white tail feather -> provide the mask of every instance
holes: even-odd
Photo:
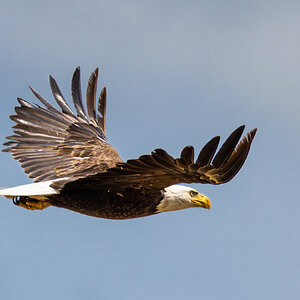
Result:
[[[13,198],[19,196],[28,196],[34,198],[44,198],[44,196],[55,195],[53,194],[58,194],[59,192],[51,187],[50,186],[55,180],[50,180],[50,181],[28,184],[10,188],[0,189],[0,196],[4,196],[8,198]]]

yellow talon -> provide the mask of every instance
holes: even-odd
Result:
[[[28,198],[23,199],[21,198],[16,204],[26,209],[33,210],[41,210],[46,208],[50,206],[51,205],[48,201],[44,201],[36,200]]]

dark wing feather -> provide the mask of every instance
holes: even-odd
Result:
[[[86,96],[86,101],[87,105],[88,115],[91,120],[95,125],[96,123],[96,92],[97,88],[98,72],[98,67],[91,75],[89,79],[88,84]]]
[[[214,138],[204,146],[200,153],[195,163],[194,160],[194,148],[190,146],[185,147],[182,152],[180,158],[175,159],[162,149],[157,149],[153,151],[151,155],[144,155],[136,159],[129,160],[125,163],[120,163],[116,166],[107,170],[106,172],[68,183],[65,187],[67,189],[77,187],[90,189],[97,188],[101,186],[112,186],[115,188],[125,188],[129,186],[137,188],[145,187],[155,189],[162,189],[173,184],[184,183],[200,183],[221,184],[229,181],[237,174],[246,159],[257,129],[251,131],[239,142],[244,126],[241,126],[231,134],[220,149],[215,156],[216,149],[219,142],[219,137]],[[61,187],[59,184],[54,187]]]
[[[73,112],[72,111],[65,100],[54,78],[50,75],[49,77],[50,85],[53,95],[56,100],[58,104],[61,108],[63,113],[73,116]]]
[[[36,97],[39,100],[43,103],[48,110],[58,114],[60,114],[60,112],[54,107],[44,98],[36,92],[33,88],[29,86],[29,87],[32,92]],[[29,103],[24,100],[28,105]],[[21,104],[19,100],[19,102],[22,106],[22,102]],[[19,97],[18,100],[20,99]],[[25,106],[24,104],[23,106]]]
[[[101,92],[99,98],[98,106],[98,110],[101,116],[97,116],[98,123],[99,125],[102,129],[105,135],[106,133],[106,87],[104,87]]]
[[[202,167],[206,165],[210,164],[211,160],[214,155],[220,140],[220,137],[218,136],[213,138],[203,147],[198,156],[196,163],[197,166]]]
[[[187,166],[192,165],[194,162],[194,148],[191,146],[186,146],[182,151],[181,153],[180,160],[182,163],[183,164]]]
[[[21,163],[21,165],[34,181],[42,181],[63,178],[67,178],[64,182],[71,181],[83,177],[105,171],[108,168],[115,166],[117,162],[122,162],[116,150],[108,144],[105,133],[103,130],[104,123],[104,119],[99,123],[96,119],[95,106],[97,71],[92,74],[88,89],[87,96],[88,113],[91,119],[90,121],[86,114],[82,102],[80,82],[80,69],[77,67],[72,79],[72,95],[77,117],[72,111],[65,100],[55,80],[50,75],[50,85],[56,101],[61,108],[62,112],[57,109],[41,96],[34,90],[30,88],[33,93],[41,102],[46,108],[41,107],[37,105],[33,105],[18,97],[19,106],[15,108],[16,114],[10,117],[16,124],[14,127],[14,135],[7,137],[8,141],[4,145],[9,147],[3,150],[3,151],[12,153],[13,157]],[[101,100],[102,102],[100,112],[105,118],[105,100]]]
[[[77,116],[85,120],[87,120],[88,119],[86,114],[84,108],[82,100],[81,86],[80,73],[80,67],[77,67],[73,75],[72,80],[72,86],[71,84],[72,92],[72,96],[75,108],[77,112]]]
[[[245,127],[244,125],[236,129],[228,138],[222,146],[216,155],[213,160],[212,165],[216,169],[221,167],[228,159],[230,155],[231,155],[237,144],[240,139],[241,136]]]

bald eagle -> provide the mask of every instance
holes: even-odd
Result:
[[[13,199],[14,204],[29,209],[43,209],[50,206],[60,207],[95,217],[114,219],[125,219],[141,217],[168,211],[172,211],[192,207],[210,208],[211,204],[209,198],[190,187],[178,185],[180,183],[201,183],[220,184],[230,181],[239,171],[247,157],[256,129],[252,130],[240,140],[245,126],[241,126],[234,130],[216,154],[220,136],[212,138],[201,150],[196,160],[194,160],[194,147],[186,146],[182,151],[180,157],[175,159],[162,149],[156,149],[150,154],[141,156],[137,159],[123,161],[116,150],[109,144],[106,135],[106,88],[102,88],[96,110],[96,95],[98,76],[98,67],[91,75],[88,82],[86,94],[86,110],[83,104],[81,90],[80,69],[78,66],[73,75],[71,86],[75,115],[65,100],[54,78],[50,74],[50,86],[54,97],[61,111],[56,108],[31,87],[31,91],[44,106],[34,105],[18,97],[19,106],[15,107],[16,114],[9,117],[15,122],[14,135],[7,137],[4,152],[10,152],[14,159],[18,160],[25,171],[35,183],[0,190],[0,195]]]

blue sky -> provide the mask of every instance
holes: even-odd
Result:
[[[238,125],[247,124],[247,131],[258,126],[258,132],[246,163],[238,175],[229,183],[221,186],[193,185],[199,191],[209,196],[212,202],[212,210],[191,209],[128,221],[114,221],[94,218],[55,208],[49,208],[40,212],[32,212],[16,207],[8,199],[0,198],[0,299],[241,299],[299,299],[300,258],[299,221],[300,203],[299,199],[300,101],[300,1],[83,1],[53,1],[49,2],[33,1],[2,1],[0,5],[1,69],[1,106],[0,117],[2,142],[10,135],[12,122],[8,118],[17,102],[16,97],[36,102],[27,87],[29,84],[48,99],[52,99],[47,77],[50,73],[56,78],[66,98],[70,99],[70,80],[76,66],[81,65],[83,86],[95,67],[100,66],[100,86],[106,85],[108,90],[108,136],[111,144],[117,148],[123,159],[134,158],[160,147],[177,156],[185,145],[194,145],[197,151],[213,136],[220,135],[223,141]],[[0,186],[7,187],[31,182],[19,165],[6,153],[1,153]]]

